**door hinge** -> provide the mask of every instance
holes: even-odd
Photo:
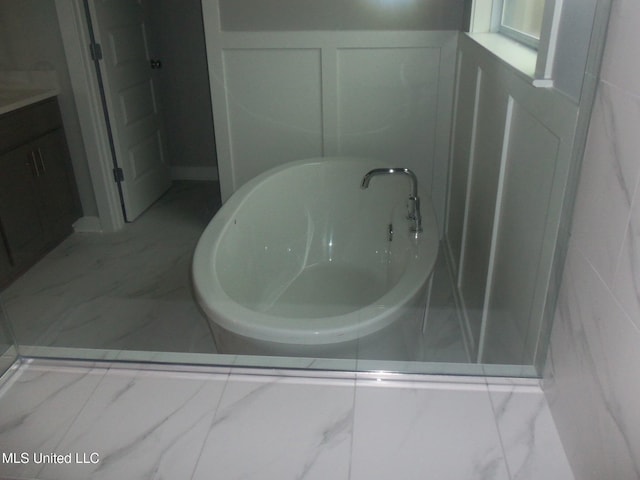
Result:
[[[101,45],[98,43],[93,43],[91,44],[90,45],[90,50],[91,56],[94,61],[101,60],[103,57]]]
[[[124,173],[122,168],[118,167],[113,169],[114,178],[116,182],[122,182],[125,180],[124,177]]]

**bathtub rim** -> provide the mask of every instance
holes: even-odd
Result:
[[[257,311],[242,305],[228,295],[220,282],[214,262],[221,240],[231,225],[235,214],[250,197],[249,193],[283,170],[310,165],[324,165],[348,161],[362,162],[365,169],[387,167],[388,163],[363,157],[342,156],[338,157],[316,157],[289,162],[266,171],[245,183],[230,197],[208,224],[197,243],[192,262],[192,279],[194,294],[198,304],[210,321],[233,333],[258,340],[286,344],[319,345],[352,341],[378,331],[394,322],[401,309],[425,288],[434,268],[439,246],[437,225],[429,196],[420,191],[424,231],[418,241],[411,239],[415,248],[408,260],[409,264],[397,283],[373,303],[346,314],[328,317],[298,319],[273,315]],[[209,295],[202,291],[209,284]]]

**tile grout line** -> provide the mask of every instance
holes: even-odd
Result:
[[[349,449],[349,453],[348,472],[347,479],[350,480],[352,479],[353,458],[353,450],[355,438],[355,428],[356,406],[357,387],[358,381],[357,375],[354,375],[353,382],[352,407],[351,434]]]
[[[85,378],[94,370],[105,370],[102,374],[91,391],[86,397],[84,401],[65,430],[60,436],[60,438],[53,448],[54,452],[58,450],[58,447],[62,444],[84,410],[89,402],[89,400],[93,398],[98,388],[102,383],[106,375],[110,369],[110,367],[106,368],[98,366],[91,367],[81,367],[86,371],[81,378]],[[39,478],[41,474],[47,466],[45,463],[37,472],[36,478]],[[56,369],[52,370],[50,365],[48,369],[49,374]]]
[[[590,270],[590,273],[595,276],[598,285],[603,291],[614,302],[616,306],[622,313],[625,318],[629,323],[632,329],[633,329],[640,334],[640,327],[633,321],[633,317],[629,313],[618,297],[614,292],[612,288],[606,281],[601,274],[593,264],[591,260],[578,246],[573,247],[577,250],[581,257],[582,261],[586,262],[587,266]]]
[[[206,445],[212,430],[213,425],[214,425],[217,418],[218,410],[220,406],[225,393],[229,384],[231,375],[231,371],[226,373],[226,377],[225,382],[214,409],[212,418],[206,433],[201,444],[200,449],[196,460],[191,470],[191,474],[188,478],[191,480],[194,478],[196,471],[201,459]]]
[[[496,406],[494,405],[494,401],[489,385],[487,377],[485,377],[486,382],[485,386],[488,397],[494,424],[497,432],[503,459],[509,480],[513,479],[505,447],[501,429],[500,428],[496,411]]]

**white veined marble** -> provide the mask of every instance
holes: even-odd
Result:
[[[617,87],[601,82],[595,103],[576,201],[572,232],[572,237],[576,247],[586,256],[607,284],[612,284],[623,244],[633,198],[640,172],[640,164],[637,160],[637,152],[640,147],[640,139],[637,134],[637,125],[640,120],[640,100],[627,98]]]
[[[573,474],[568,464],[544,395],[538,387],[523,387],[515,385],[490,386],[489,391],[498,429],[504,449],[505,457],[512,480],[528,479],[563,480],[573,480]]]
[[[283,479],[287,478],[324,479],[348,479],[352,437],[354,380],[334,380],[314,381],[273,377],[232,376],[217,411],[194,475],[194,480],[211,478],[216,475],[226,479]]]
[[[85,403],[93,393],[106,370],[98,369],[72,368],[58,368],[54,370],[46,368],[30,367],[21,369],[0,392],[0,453],[50,452],[55,449]],[[0,476],[8,475],[21,476],[35,476],[40,468],[35,463],[23,464],[13,464],[2,462],[0,466]]]
[[[555,317],[544,383],[545,393],[576,477],[582,480],[599,480],[605,478],[640,479],[640,414],[637,406],[640,395],[637,373],[640,367],[640,305],[638,235],[640,195],[640,165],[638,161],[640,114],[640,70],[638,33],[640,26],[640,4],[633,0],[613,0],[597,96],[591,120],[574,213],[572,235]]]
[[[238,369],[195,368],[190,372],[146,365],[126,369],[123,365],[98,364],[74,367],[67,364],[38,362],[24,365],[0,389],[0,451],[12,452],[71,454],[99,462],[60,464],[24,464],[0,463],[0,477],[55,479],[257,479],[264,480],[303,479],[362,480],[399,478],[403,480],[433,478],[440,480],[572,480],[571,475],[541,390],[527,382],[476,377],[414,376],[370,372],[365,374],[341,373],[332,378],[326,371],[312,377],[310,372]]]
[[[190,261],[198,236],[219,205],[216,185],[212,182],[176,182],[172,189],[141,217],[118,233],[74,233],[1,293],[1,298],[9,319],[13,324],[18,343],[24,346],[66,347],[122,350],[216,353],[208,325],[193,301],[190,284]]]
[[[357,480],[400,478],[404,480],[431,478],[442,480],[473,479],[509,479],[508,472],[495,423],[486,386],[482,384],[473,385],[406,383],[396,385],[386,382],[364,381],[359,384],[356,394],[356,409],[352,458],[352,478]]]
[[[45,479],[188,478],[185,473],[190,471],[198,458],[201,446],[226,382],[226,375],[175,374],[166,372],[135,372],[113,370],[106,375],[71,427],[55,449],[62,453],[70,452],[99,453],[99,464],[46,465],[39,473],[39,478]]]
[[[576,470],[576,477],[587,480],[605,478],[640,478],[638,455],[640,448],[640,414],[636,404],[640,394],[637,374],[640,358],[638,351],[640,333],[615,299],[593,267],[576,248],[569,252],[554,325],[545,384],[545,391],[559,430],[566,444],[567,456]]]

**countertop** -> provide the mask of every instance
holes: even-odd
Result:
[[[0,115],[4,114],[55,96],[59,94],[58,88],[44,88],[40,89],[22,88],[17,88],[15,89],[0,89]]]

